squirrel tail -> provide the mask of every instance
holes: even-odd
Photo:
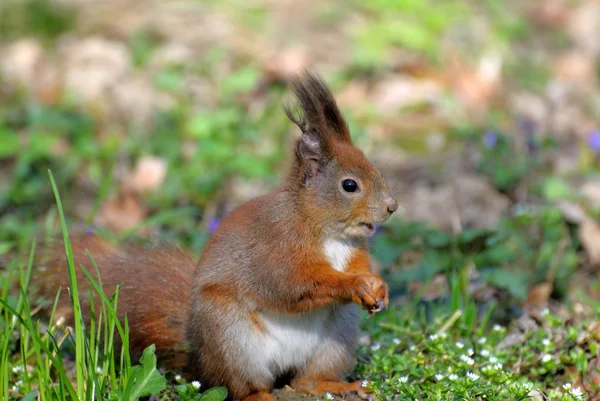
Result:
[[[90,308],[90,293],[94,298],[97,311],[101,301],[80,267],[83,265],[93,278],[98,282],[97,272],[88,254],[89,251],[99,271],[104,293],[110,298],[120,284],[117,312],[121,323],[126,314],[130,331],[130,349],[132,357],[138,357],[148,345],[155,344],[157,356],[170,368],[184,368],[188,363],[188,352],[185,335],[191,300],[191,280],[195,265],[193,258],[175,246],[165,246],[150,248],[131,246],[120,248],[96,236],[88,235],[72,237],[71,242],[77,276],[77,280],[84,319],[89,322]],[[69,284],[64,246],[60,243],[47,248],[37,266],[38,286],[37,291],[44,299],[54,300],[58,289],[62,288],[55,318],[55,322],[63,321],[68,324],[72,323],[73,317],[70,299],[67,291]]]

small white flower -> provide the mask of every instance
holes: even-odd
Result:
[[[22,386],[23,383],[22,380],[19,380],[14,384],[18,387]]]
[[[399,345],[401,342],[401,340],[397,338],[394,338],[393,341],[394,344]]]
[[[570,394],[575,397],[579,399],[580,399],[583,397],[583,393],[580,388],[577,387],[570,390]]]
[[[488,357],[490,354],[489,350],[485,349],[484,349],[479,353],[484,357]]]
[[[441,374],[436,374],[435,377],[437,381],[439,381],[443,380],[444,376]]]
[[[549,314],[549,310],[546,308],[542,310],[541,313],[542,316],[545,316]]]
[[[543,341],[542,339],[542,344],[545,346],[549,346],[550,344],[550,343],[549,339],[544,339]]]
[[[448,377],[449,380],[454,381],[458,379],[458,376],[455,374],[450,374]]]
[[[415,345],[411,345],[411,348],[410,346],[409,350],[414,352],[415,350],[416,352],[416,347]]]
[[[399,382],[405,384],[403,383],[407,383],[408,379],[408,376],[401,376],[398,380]]]
[[[433,334],[429,336],[429,339],[432,341],[434,341],[438,339],[438,335],[434,334]]]
[[[471,372],[469,372],[466,374],[469,379],[473,381],[474,381],[478,380],[480,376]]]
[[[502,364],[498,363],[494,365],[494,369],[497,370],[501,370],[502,368]]]
[[[481,337],[477,342],[480,344],[484,344],[486,341],[487,340],[486,337]]]
[[[372,346],[371,345],[371,350],[374,351],[376,351],[380,349],[381,345],[380,344],[376,344]]]
[[[570,390],[572,386],[571,385],[570,383],[566,383],[562,385],[563,389],[568,390]]]
[[[552,360],[553,359],[551,355],[547,354],[545,354],[544,356],[543,354],[542,361],[544,363],[546,363]]]
[[[21,372],[24,370],[23,366],[21,365],[17,365],[13,367],[12,372],[16,374],[16,373]]]
[[[496,331],[501,331],[502,329],[503,328],[499,325],[498,324],[494,324],[493,326],[493,330]]]
[[[191,385],[192,385],[193,388],[197,390],[200,389],[201,385],[202,384],[198,381],[192,381]]]
[[[333,400],[334,398],[332,394],[330,393],[326,393],[325,398],[328,400]]]
[[[175,379],[177,382],[181,382],[182,378],[180,375],[177,375],[176,374]]]
[[[103,371],[102,367],[98,366],[96,369],[96,373],[98,374],[102,374],[103,372]]]
[[[474,351],[472,348],[470,348],[466,351],[469,356],[473,355]]]
[[[440,337],[443,339],[447,338],[447,334],[448,333],[444,332],[440,334]]]
[[[473,365],[475,361],[473,359],[466,355],[461,355],[460,358],[462,361],[469,365]]]
[[[14,385],[12,387],[12,391],[15,392],[19,392],[19,390],[18,386]]]
[[[461,342],[456,342],[455,344],[457,348],[462,349],[464,346],[465,345]]]
[[[362,387],[369,387],[369,384],[367,380],[365,380],[361,383]]]
[[[493,356],[492,355],[489,359],[489,362],[492,363],[496,363],[498,361],[497,357]]]

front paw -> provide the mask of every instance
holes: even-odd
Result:
[[[353,301],[360,305],[372,315],[382,310],[388,306],[388,286],[379,276],[371,274],[357,276],[355,283]]]

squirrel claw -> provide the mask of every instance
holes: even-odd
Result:
[[[385,307],[385,302],[382,300],[377,300],[375,305],[369,311],[369,318],[375,314],[376,313],[382,311]]]

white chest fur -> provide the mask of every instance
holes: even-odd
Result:
[[[302,366],[310,361],[329,338],[329,331],[331,327],[327,325],[336,306],[330,305],[310,312],[294,315],[266,312],[261,313],[261,318],[265,325],[265,332],[254,342],[249,343],[250,351],[254,356],[253,360],[255,364],[252,368],[252,375],[264,378],[269,378],[290,368]],[[327,240],[323,245],[324,254],[335,270],[344,271],[350,261],[355,249],[350,243],[339,240]]]
[[[327,239],[324,244],[324,252],[327,259],[331,264],[333,268],[339,271],[345,271],[348,263],[353,254],[354,249],[349,242],[341,240],[333,239]]]

